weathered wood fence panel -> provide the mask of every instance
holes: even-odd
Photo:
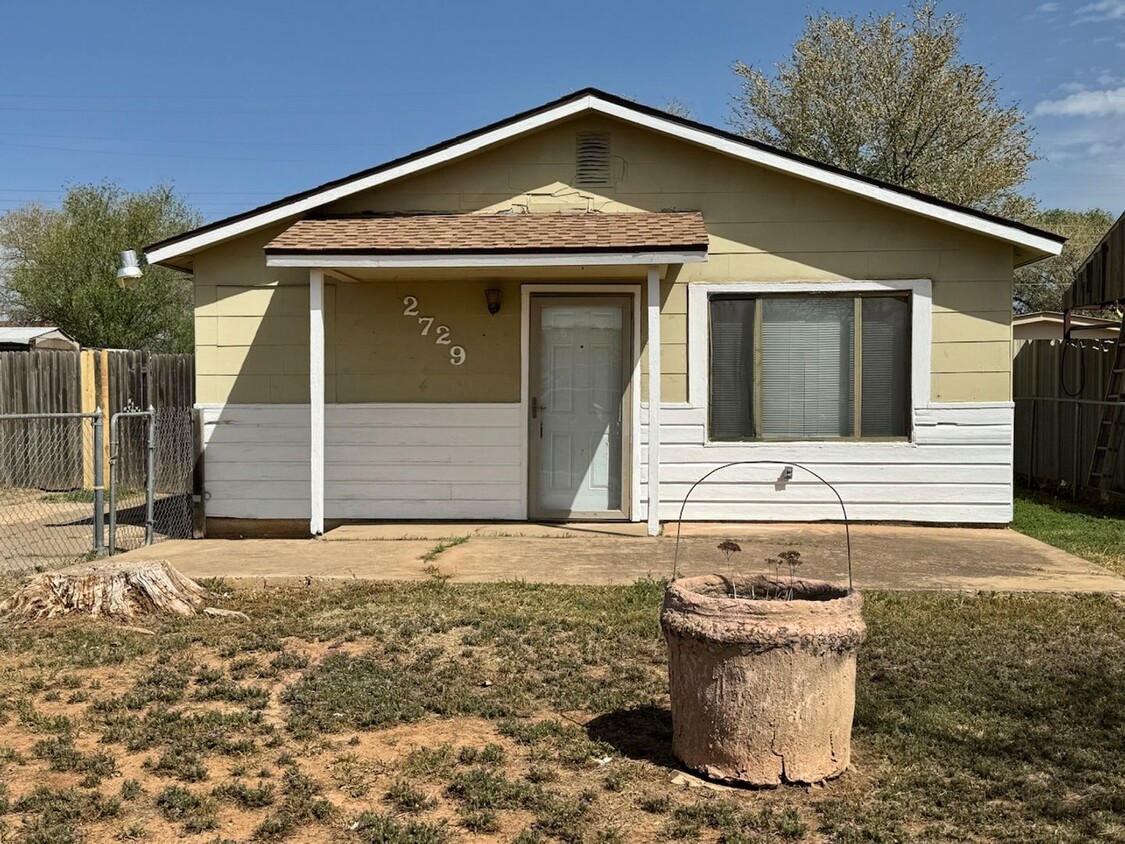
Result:
[[[81,450],[81,429],[68,419],[28,419],[5,424],[0,443],[0,486],[52,490],[74,489],[82,484],[82,466],[73,456]],[[0,351],[0,414],[78,413],[80,405],[79,359],[76,353],[62,351]]]
[[[1093,451],[1104,406],[1104,399],[1113,360],[1114,346],[1113,341],[1083,341],[1068,346],[1059,341],[1036,340],[1023,342],[1017,349],[1013,363],[1013,392],[1015,404],[1015,431],[1014,464],[1016,476],[1037,483],[1060,484],[1075,490],[1085,486],[1093,457]],[[1110,486],[1110,491],[1125,492],[1125,453],[1121,453]]]
[[[91,412],[100,406],[105,414],[105,447],[101,459],[108,465],[111,415],[131,408],[145,409],[151,404],[159,411],[182,410],[186,415],[194,405],[194,360],[192,356],[115,350],[84,350],[80,353],[60,351],[0,351],[0,413],[30,414]],[[0,485],[56,490],[75,489],[92,485],[93,453],[88,421],[80,431],[70,420],[22,420],[0,439]],[[144,488],[146,435],[144,419],[122,419],[119,426],[119,475],[122,485]],[[81,462],[75,459],[76,452],[83,455]]]

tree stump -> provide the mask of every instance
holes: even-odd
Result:
[[[13,596],[0,604],[0,611],[8,620],[30,622],[70,615],[82,615],[128,621],[144,615],[164,614],[191,616],[204,609],[206,591],[163,560],[131,561],[97,561],[37,575]]]

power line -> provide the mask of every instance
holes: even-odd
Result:
[[[145,157],[198,160],[242,162],[321,164],[346,167],[355,166],[354,162],[347,162],[336,160],[261,158],[257,157],[240,157],[208,156],[121,150],[108,150],[88,149],[60,146],[28,144],[5,141],[0,141],[0,147],[15,148],[74,153],[116,155],[135,157]]]
[[[323,141],[299,141],[176,139],[138,138],[134,137],[120,138],[97,136],[81,136],[61,134],[33,133],[0,131],[0,136],[11,137],[42,138],[70,140],[133,143],[225,145],[266,146],[324,146],[347,147],[377,147],[394,146],[389,142],[375,142],[361,141],[345,142]]]

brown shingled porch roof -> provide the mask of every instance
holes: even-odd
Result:
[[[267,255],[320,254],[455,254],[584,253],[707,251],[708,237],[701,213],[695,212],[629,213],[554,213],[375,216],[303,219],[292,225],[264,247]]]

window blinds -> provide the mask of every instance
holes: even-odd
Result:
[[[777,298],[760,300],[762,309],[761,371],[762,437],[846,437],[854,434],[853,378],[855,313],[853,299],[811,298]]]

